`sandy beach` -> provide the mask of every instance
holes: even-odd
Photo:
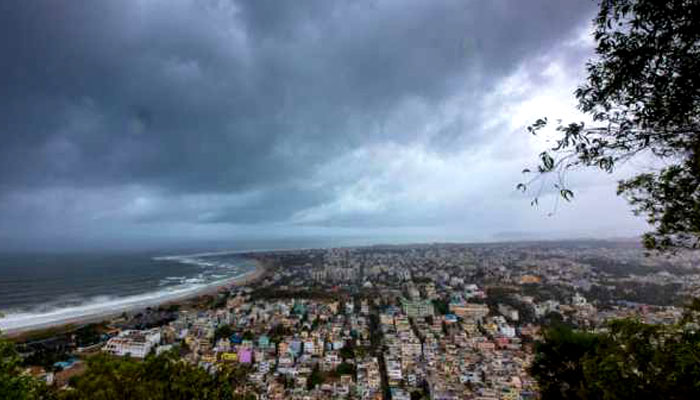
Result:
[[[183,290],[181,294],[176,291],[142,300],[137,296],[131,300],[126,298],[122,301],[116,300],[114,306],[107,309],[93,309],[89,306],[82,307],[83,309],[70,312],[63,310],[57,310],[46,314],[46,319],[42,321],[24,321],[20,318],[9,316],[0,319],[0,329],[2,336],[16,338],[37,331],[52,329],[59,331],[67,331],[84,324],[100,322],[114,318],[125,312],[137,312],[149,308],[189,301],[205,295],[215,294],[221,290],[233,287],[247,285],[259,279],[266,273],[267,269],[263,262],[254,259],[255,269],[246,273],[224,281],[216,282],[194,290]]]

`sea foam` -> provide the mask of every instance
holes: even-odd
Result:
[[[160,284],[157,290],[141,294],[121,297],[103,296],[97,296],[86,299],[71,299],[71,305],[67,305],[63,301],[61,306],[55,303],[51,304],[45,304],[33,310],[16,312],[6,311],[4,317],[0,318],[0,331],[7,333],[37,329],[74,322],[116,315],[122,312],[156,306],[163,303],[186,298],[212,287],[220,286],[243,278],[254,271],[250,270],[220,280],[226,275],[216,274],[205,275],[201,273],[189,278],[184,276],[165,277],[160,283],[166,282],[171,285],[164,287]],[[157,258],[161,260],[166,260],[208,267],[224,268],[237,270],[241,267],[235,263],[205,261],[191,256],[170,256]]]

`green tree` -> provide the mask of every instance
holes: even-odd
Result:
[[[89,346],[95,344],[99,342],[101,337],[100,326],[96,324],[88,324],[88,325],[81,327],[74,332],[76,344],[79,346]]]
[[[142,362],[126,358],[118,358],[102,354],[87,359],[87,369],[84,374],[71,381],[71,390],[59,392],[61,399],[74,400],[151,399],[155,400],[176,399],[245,399],[250,393],[245,387],[248,370],[244,367],[223,367],[213,375],[203,369],[182,361],[175,350],[158,356],[149,356]]]
[[[243,333],[242,338],[244,340],[254,340],[255,336],[254,335],[251,331],[247,330]]]
[[[530,371],[540,384],[543,399],[645,399],[649,398],[678,399],[700,398],[700,335],[687,320],[675,325],[649,325],[633,319],[625,319],[610,322],[607,332],[598,334],[577,331],[562,325],[546,330],[544,341],[536,344],[536,357]]]
[[[591,127],[583,123],[559,123],[556,129],[561,136],[554,147],[540,153],[540,164],[535,171],[537,177],[527,183],[518,184],[518,188],[525,191],[531,183],[543,174],[554,173],[558,178],[553,185],[566,201],[574,196],[562,178],[565,171],[581,167],[594,167],[610,173],[619,164],[644,153],[662,160],[665,167],[619,182],[618,193],[628,199],[637,215],[644,215],[655,230],[644,235],[644,245],[650,249],[700,248],[700,4],[697,0],[599,0],[599,14],[594,18],[596,55],[587,65],[588,79],[575,93],[580,109],[592,117],[594,122]],[[546,118],[537,121],[527,129],[534,134],[548,124]]]
[[[233,330],[229,324],[225,324],[220,326],[215,330],[215,340],[218,340],[224,338],[228,338],[232,336],[234,332],[233,331]]]
[[[562,324],[557,324],[545,331],[543,341],[536,344],[536,357],[531,368],[531,372],[538,381],[544,399],[568,399],[587,398],[583,395],[584,380],[583,369],[580,361],[586,353],[595,348],[599,339],[596,335],[575,331],[569,327]]]
[[[324,381],[324,377],[318,365],[316,365],[312,370],[312,371],[307,382],[307,389],[310,390],[314,389],[317,385],[322,385]]]
[[[23,373],[23,369],[21,365],[21,358],[18,354],[13,343],[6,339],[0,338],[0,399],[15,399],[19,400],[40,399],[46,399],[51,397],[51,394],[44,383],[30,376]]]
[[[448,313],[449,313],[449,304],[445,301],[441,299],[433,299],[432,302],[435,312],[440,315],[444,315]]]
[[[335,371],[335,374],[339,376],[340,375],[355,375],[355,368],[354,364],[346,363],[348,362],[344,362],[340,364],[339,364]]]

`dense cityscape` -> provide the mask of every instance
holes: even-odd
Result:
[[[0,16],[0,351],[0,400],[357,400],[581,400],[700,399],[700,0],[334,0],[285,1],[275,0],[36,0],[2,2]]]
[[[249,253],[266,271],[257,281],[225,288],[190,301],[126,313],[111,320],[38,336],[26,335],[17,346],[29,373],[56,387],[71,390],[70,380],[85,370],[84,360],[97,353],[140,359],[168,352],[214,375],[222,368],[235,368],[244,378],[236,390],[240,394],[262,399],[313,399],[336,398],[367,399],[539,399],[539,387],[529,372],[534,356],[534,343],[542,339],[542,327],[558,320],[588,330],[605,330],[608,321],[631,316],[649,324],[675,324],[683,315],[683,304],[700,293],[700,254],[683,252],[662,256],[646,255],[641,247],[631,242],[587,242],[518,243],[473,245],[447,244],[321,249]]]

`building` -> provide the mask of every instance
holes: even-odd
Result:
[[[528,274],[526,275],[521,276],[520,280],[520,284],[534,284],[541,283],[542,279],[540,276]]]
[[[489,312],[489,308],[484,304],[469,303],[459,302],[457,303],[453,302],[449,304],[449,309],[451,313],[456,315],[463,319],[470,320],[480,320],[484,318]]]
[[[519,319],[519,314],[518,310],[508,305],[504,304],[500,304],[499,303],[498,308],[499,313],[507,318],[512,321],[518,321]]]
[[[270,347],[270,340],[268,336],[264,335],[262,335],[258,340],[258,346],[263,349],[266,349]]]
[[[389,380],[389,384],[392,386],[398,386],[401,382],[403,378],[402,373],[401,365],[399,361],[395,360],[386,360],[386,370],[387,376]]]
[[[242,348],[238,350],[238,362],[248,364],[252,363],[252,350],[249,348]]]
[[[157,328],[143,331],[135,330],[126,330],[120,333],[119,336],[110,338],[102,350],[105,352],[118,356],[124,356],[128,355],[132,357],[141,358],[145,358],[154,347],[160,343],[161,337],[161,331]]]
[[[572,305],[579,307],[582,307],[587,305],[587,301],[585,297],[576,292],[572,299]]]
[[[405,298],[401,298],[401,305],[404,312],[407,316],[412,318],[421,317],[432,316],[434,313],[433,305],[430,300],[426,300],[414,299],[410,300]]]

